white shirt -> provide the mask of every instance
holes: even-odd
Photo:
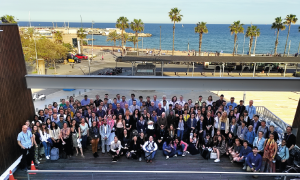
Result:
[[[210,101],[206,100],[206,106],[210,105],[213,106],[213,101],[209,102]]]
[[[217,128],[218,128],[219,121],[219,117],[217,116],[214,118],[215,122],[214,127]]]
[[[44,131],[44,135],[43,133],[40,129],[40,140],[43,142],[47,142],[47,139],[50,138],[49,134],[45,132]]]
[[[187,103],[183,100],[181,101],[179,100],[175,103],[179,103],[177,104],[182,105],[183,108],[185,103]]]

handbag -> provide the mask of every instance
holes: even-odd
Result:
[[[217,159],[217,153],[213,152],[211,152],[210,155],[210,159]]]
[[[53,142],[51,138],[48,138],[47,141],[50,145],[51,146],[53,146]]]

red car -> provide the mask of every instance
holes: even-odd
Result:
[[[88,56],[81,54],[76,54],[75,57],[77,57],[79,59],[83,60],[87,60],[88,58]]]

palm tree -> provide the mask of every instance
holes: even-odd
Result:
[[[77,31],[77,36],[80,40],[81,47],[83,44],[83,39],[85,39],[87,35],[85,29],[81,28]]]
[[[231,35],[234,34],[235,34],[234,38],[234,42],[233,55],[234,57],[234,54],[236,50],[235,50],[237,38],[237,34],[240,33],[244,33],[244,30],[243,25],[245,24],[240,24],[240,21],[234,21],[233,24],[232,24],[229,26],[231,34]]]
[[[1,20],[3,20],[2,23],[17,23],[17,21],[16,21],[14,16],[10,15],[5,15],[1,17]]]
[[[173,42],[172,57],[174,54],[174,46],[175,30],[175,22],[180,22],[182,19],[183,15],[180,14],[180,11],[182,11],[177,8],[173,8],[169,13],[169,18],[170,18],[173,23],[174,21],[173,30]]]
[[[129,28],[128,20],[127,17],[122,16],[122,18],[121,16],[118,20],[117,18],[116,27],[121,29],[122,30],[121,34],[122,42],[122,48],[123,46],[123,42],[124,42],[123,38],[123,34],[125,29]]]
[[[199,33],[199,55],[200,57],[201,49],[202,41],[202,37],[203,33],[208,33],[208,30],[206,26],[206,22],[198,22],[198,24],[196,24],[195,31],[195,33]]]
[[[139,42],[140,41],[136,36],[132,36],[130,37],[129,37],[128,41],[131,42],[133,42],[134,46],[135,49],[135,44]]]
[[[282,31],[286,29],[286,28],[283,23],[281,17],[277,17],[276,19],[275,17],[275,23],[274,21],[271,27],[271,29],[276,29],[277,31],[277,37],[275,43],[274,55],[276,55],[277,51],[277,47],[279,42],[278,41],[279,33],[280,29]]]
[[[254,47],[253,54],[255,54],[256,47],[257,37],[261,36],[260,35],[260,29],[256,28],[256,29],[255,33],[256,31],[255,35],[255,42]]]
[[[138,38],[138,32],[144,31],[144,24],[141,19],[134,19],[133,22],[130,23],[130,26],[133,31],[135,31],[135,34],[137,40]],[[138,41],[137,43],[137,53],[138,51]]]
[[[248,26],[246,33],[246,37],[249,37],[250,38],[249,47],[249,57],[251,54],[251,50],[253,41],[253,37],[256,36],[256,37],[260,35],[260,30],[256,27],[258,26]]]
[[[126,42],[128,41],[129,37],[130,36],[126,33],[124,33],[123,36],[123,41],[126,47]]]
[[[63,41],[62,32],[60,31],[56,31],[54,35],[55,42],[54,40],[54,42],[58,44],[61,44]]]
[[[107,37],[106,41],[113,41],[114,42],[114,46],[116,46],[116,42],[119,38],[119,36],[116,31],[113,31],[109,33]]]
[[[284,55],[282,56],[285,56],[286,49],[289,36],[290,28],[292,23],[295,24],[297,22],[298,18],[296,18],[296,15],[291,14],[286,16],[284,24],[285,24],[289,26],[287,38],[285,46]]]

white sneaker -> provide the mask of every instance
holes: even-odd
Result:
[[[246,168],[246,166],[244,166],[243,169],[244,171]]]
[[[216,159],[216,160],[213,161],[215,162],[220,162],[220,159]]]
[[[166,159],[169,159],[169,156],[166,156]]]
[[[177,154],[175,154],[174,157],[177,157]]]
[[[40,162],[38,161],[36,161],[36,164],[40,164]]]
[[[140,156],[139,161],[142,161],[142,158]]]
[[[49,159],[48,155],[47,157],[46,155],[46,159]]]
[[[182,156],[184,157],[184,155],[185,157],[187,152],[185,152],[187,151],[183,152]]]

